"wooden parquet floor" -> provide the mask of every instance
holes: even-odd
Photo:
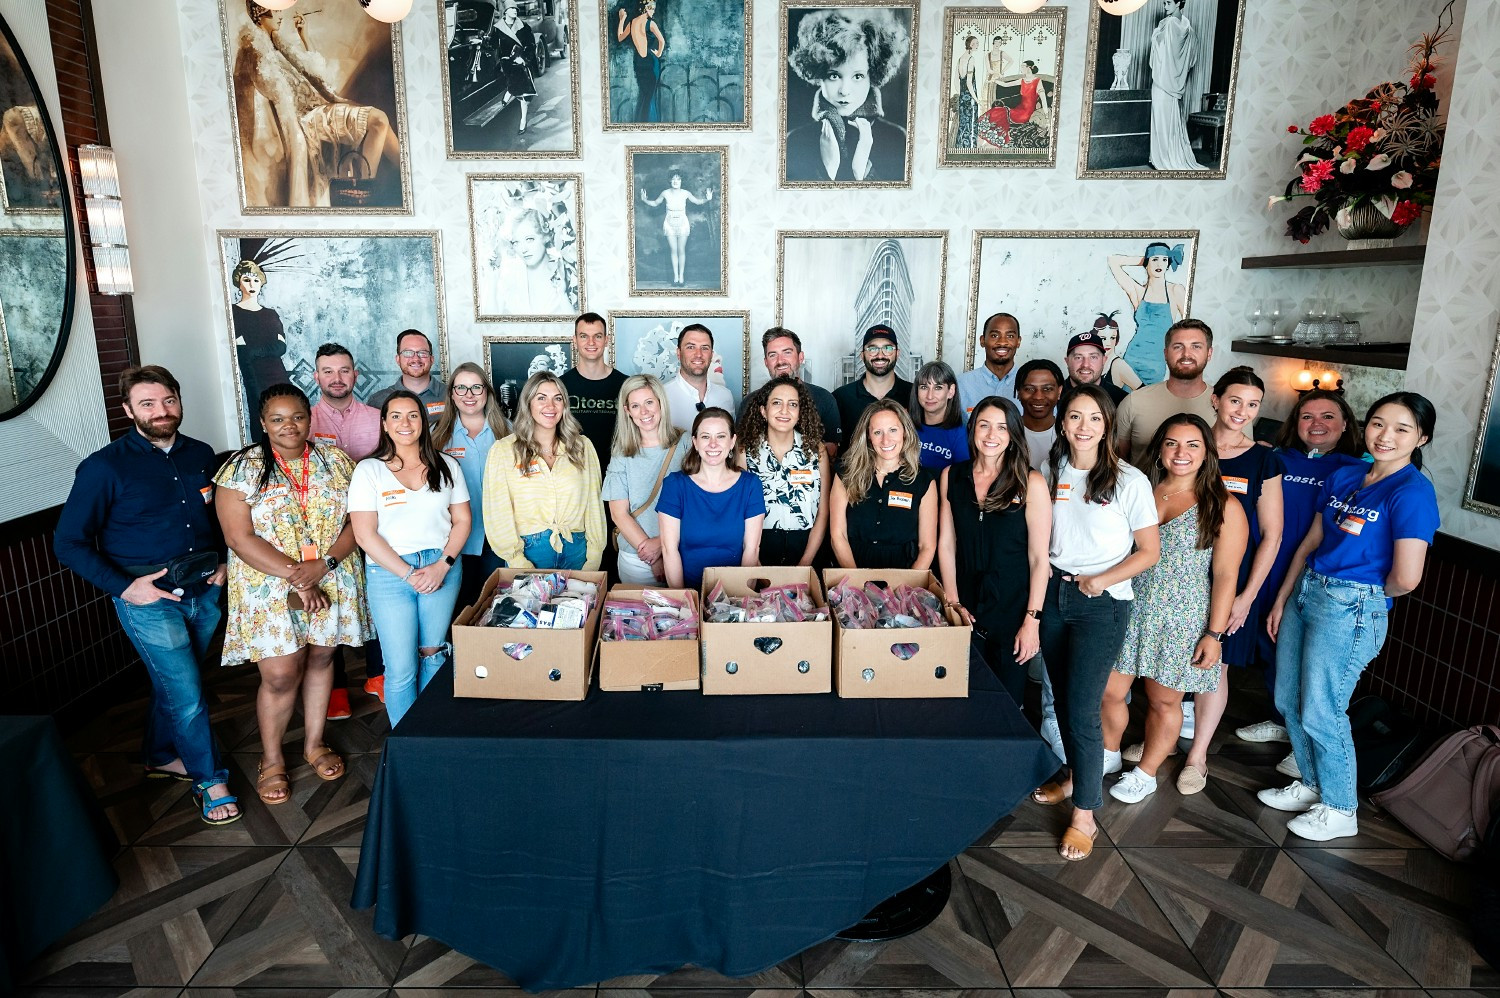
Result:
[[[1391,821],[1362,809],[1360,836],[1320,845],[1286,835],[1283,815],[1260,806],[1253,791],[1282,779],[1272,771],[1287,746],[1238,743],[1234,727],[1263,717],[1264,695],[1235,691],[1212,756],[1207,791],[1183,798],[1173,786],[1181,755],[1169,760],[1155,795],[1130,808],[1106,797],[1095,854],[1085,863],[1064,863],[1055,849],[1065,812],[1025,801],[952,862],[954,893],[939,919],[910,937],[885,943],[825,942],[751,978],[734,980],[697,968],[613,979],[556,998],[817,998],[1416,998],[1500,998],[1500,975],[1481,961],[1468,943],[1466,870],[1437,856]],[[370,914],[348,908],[373,775],[388,724],[378,701],[354,692],[355,717],[329,726],[328,741],[348,759],[348,775],[336,783],[321,782],[305,765],[292,772],[293,800],[271,809],[250,792],[260,748],[254,722],[255,672],[237,668],[210,678],[210,704],[246,817],[215,829],[198,822],[183,784],[143,780],[135,757],[145,702],[121,703],[71,738],[70,744],[120,840],[120,889],[112,901],[27,969],[20,993],[31,998],[438,998],[439,993],[516,998],[522,993],[505,975],[425,937],[387,940],[373,932]],[[300,730],[288,734],[287,758],[299,758]]]

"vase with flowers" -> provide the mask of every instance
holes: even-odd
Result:
[[[1304,244],[1333,225],[1350,241],[1392,240],[1408,229],[1433,203],[1445,131],[1445,121],[1439,117],[1435,53],[1452,28],[1452,0],[1439,13],[1437,28],[1411,46],[1410,79],[1382,83],[1338,109],[1314,117],[1307,126],[1289,125],[1287,132],[1302,135],[1304,149],[1284,195],[1270,197],[1269,204],[1301,198],[1313,199],[1286,222],[1286,235]]]

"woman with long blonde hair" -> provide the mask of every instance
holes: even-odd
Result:
[[[606,534],[604,511],[600,501],[601,481],[597,454],[568,408],[567,390],[557,375],[544,371],[532,375],[522,387],[512,434],[492,446],[487,460],[482,493],[485,534],[492,549],[512,568],[596,570],[601,560]]]
[[[456,367],[450,379],[448,402],[433,431],[433,442],[436,449],[458,462],[469,491],[472,516],[481,523],[483,482],[488,453],[495,443],[509,435],[510,430],[489,378],[481,366],[472,362],[463,362]],[[474,603],[490,575],[504,564],[487,543],[482,530],[472,530],[462,552],[463,572],[456,611]]]
[[[616,532],[620,581],[633,584],[660,584],[665,578],[657,504],[664,478],[680,468],[689,445],[688,436],[673,426],[664,387],[656,377],[645,373],[626,377],[619,392],[612,453],[601,494]]]
[[[905,407],[888,398],[875,401],[861,414],[850,436],[841,471],[833,482],[830,498],[830,542],[840,567],[930,569],[937,550],[939,506],[936,472],[920,465],[920,440]]]

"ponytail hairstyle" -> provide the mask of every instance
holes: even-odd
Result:
[[[1334,403],[1340,411],[1345,423],[1344,429],[1331,452],[1346,454],[1358,458],[1365,452],[1358,431],[1359,424],[1353,411],[1343,395],[1326,389],[1312,389],[1302,394],[1279,430],[1275,443],[1276,447],[1306,453],[1306,447],[1299,434],[1298,427],[1303,407],[1315,401],[1326,401]]]
[[[735,422],[733,415],[721,407],[708,407],[698,412],[691,426],[690,435],[693,444],[684,456],[681,465],[681,470],[689,476],[697,473],[702,468],[702,460],[696,448],[696,435],[703,423],[711,419],[718,419],[725,422],[731,435],[731,445],[725,458],[725,467],[733,472],[742,470],[737,457],[738,448],[734,446]]]
[[[415,393],[403,388],[395,391],[385,400],[380,409],[381,423],[379,442],[371,457],[382,461],[399,460],[394,442],[386,430],[385,421],[392,402],[402,399],[410,401],[417,407],[419,413],[420,433],[418,445],[419,459],[426,469],[426,484],[433,493],[454,485],[454,478],[443,455],[434,445],[433,437],[427,421],[425,405]]]
[[[1063,432],[1064,423],[1071,404],[1083,396],[1095,403],[1103,417],[1103,427],[1095,464],[1088,472],[1083,500],[1087,502],[1105,502],[1113,500],[1119,480],[1121,463],[1115,442],[1116,410],[1114,404],[1107,392],[1096,384],[1073,386],[1063,393],[1057,407],[1056,438],[1049,453],[1049,483],[1054,493],[1063,463],[1070,455],[1070,446]]]
[[[1380,407],[1390,404],[1398,405],[1407,409],[1416,421],[1421,434],[1430,443],[1434,434],[1436,418],[1435,407],[1426,397],[1418,393],[1406,391],[1399,391],[1385,396],[1375,401],[1366,412],[1365,426]],[[1419,470],[1424,466],[1420,446],[1413,451],[1411,461]]]
[[[1230,496],[1222,480],[1211,428],[1201,416],[1193,413],[1179,412],[1162,423],[1149,444],[1151,459],[1147,474],[1153,486],[1159,484],[1169,476],[1161,458],[1161,453],[1167,437],[1176,429],[1189,426],[1202,437],[1204,459],[1195,476],[1193,485],[1198,512],[1198,549],[1206,550],[1212,547],[1222,527]]]
[[[229,459],[238,468],[253,455],[260,461],[260,467],[256,487],[257,494],[265,491],[279,473],[275,455],[267,434],[262,432],[257,441],[239,450]],[[269,404],[278,398],[291,398],[299,401],[304,411],[310,415],[310,402],[305,393],[291,383],[281,383],[264,388],[259,397],[257,411],[262,417]],[[309,437],[308,446],[309,460],[316,460],[325,465],[328,460]]]
[[[996,512],[1006,510],[1014,504],[1025,504],[1030,472],[1029,453],[1020,412],[1014,401],[997,396],[988,396],[977,403],[970,413],[967,425],[967,440],[972,463],[977,464],[975,439],[977,419],[986,411],[995,410],[1002,414],[1009,436],[1006,450],[1000,455],[998,472],[979,506],[985,512]]]
[[[432,433],[434,446],[439,451],[445,450],[451,441],[455,425],[459,419],[458,409],[453,392],[453,381],[459,373],[469,373],[478,377],[485,394],[484,416],[497,442],[510,433],[510,428],[502,410],[490,379],[481,366],[473,362],[465,362],[458,365],[450,376],[448,388],[449,400]]]

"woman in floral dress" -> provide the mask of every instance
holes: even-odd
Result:
[[[267,805],[290,800],[290,783],[281,747],[301,688],[304,719],[303,756],[321,780],[336,780],[344,774],[344,761],[322,742],[332,680],[332,654],[337,645],[360,646],[372,632],[363,594],[363,574],[346,512],[348,487],[355,464],[337,447],[309,441],[310,409],[308,398],[290,383],[266,388],[258,403],[264,438],[231,458],[216,476],[216,510],[228,545],[228,608],[222,662],[232,666],[248,660],[258,663],[261,681],[257,696],[257,720],[262,748],[256,791]]]
[[[760,544],[760,564],[776,566],[811,566],[826,536],[831,472],[823,441],[823,427],[810,394],[798,378],[782,376],[772,380],[751,398],[740,421],[739,437],[744,467],[760,480],[767,513]]]

